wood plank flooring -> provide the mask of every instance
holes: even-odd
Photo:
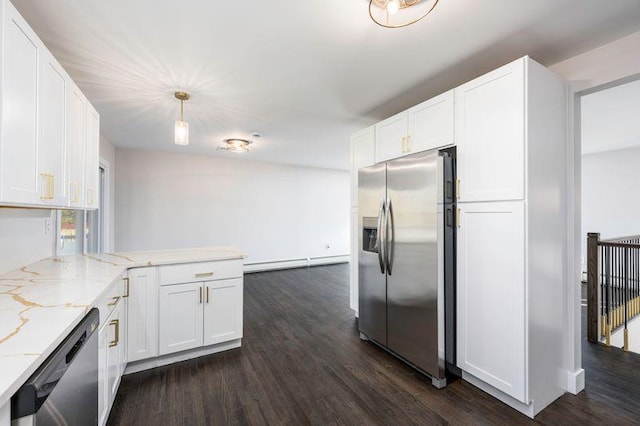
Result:
[[[336,265],[249,274],[245,277],[244,338],[242,348],[123,377],[108,425],[327,425],[335,425],[526,424],[534,422],[464,381],[458,380],[440,391],[431,386],[430,381],[372,344],[359,340],[356,322],[349,307],[348,265]],[[584,342],[583,349],[583,364],[586,370],[587,388],[579,396],[565,395],[536,417],[536,423],[553,425],[636,424],[640,421],[640,356]]]

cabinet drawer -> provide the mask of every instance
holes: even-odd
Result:
[[[204,281],[209,281],[221,279],[233,278],[242,276],[242,260],[229,260],[225,261],[203,262],[177,265],[169,265],[159,267],[160,286],[181,283]]]

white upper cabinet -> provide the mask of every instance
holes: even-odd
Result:
[[[39,113],[39,175],[42,183],[41,198],[45,204],[57,206],[66,206],[68,202],[66,134],[66,106],[68,78],[66,73],[51,54],[47,50],[42,50],[40,70]]]
[[[1,77],[2,89],[2,118],[0,143],[1,147],[0,157],[1,201],[7,204],[24,204],[28,205],[41,204],[41,183],[38,166],[38,92],[39,88],[38,67],[42,44],[36,35],[9,2],[4,2],[2,52],[2,72]]]
[[[407,111],[407,116],[408,132],[407,139],[405,144],[407,153],[417,152],[446,146],[454,144],[454,91],[451,90],[413,107]]]
[[[406,111],[395,115],[375,125],[375,159],[376,163],[399,157],[406,154],[407,129],[407,114]]]
[[[408,110],[393,116],[375,125],[375,162],[381,162],[413,153],[446,146],[454,144],[454,91],[452,90],[413,107]]]
[[[98,113],[88,101],[86,107],[85,136],[86,149],[85,180],[85,184],[86,192],[85,196],[87,208],[92,209],[97,208],[99,204],[99,136],[100,138],[99,128],[100,118]]]
[[[375,140],[374,127],[372,126],[358,132],[351,137],[351,206],[357,206],[358,202],[358,197],[357,193],[358,187],[358,171],[360,168],[369,166],[375,164]]]
[[[85,198],[85,188],[84,184],[85,174],[86,143],[85,122],[87,101],[81,91],[73,84],[69,86],[68,97],[68,114],[67,137],[69,172],[69,206],[73,208],[81,208],[86,205]]]
[[[457,160],[457,175],[459,182],[459,202],[522,200],[524,196],[525,158],[525,134],[524,119],[525,113],[524,80],[525,57],[482,76],[455,89]]]
[[[0,114],[2,122],[0,128],[0,205],[44,207],[98,208],[99,116],[57,61],[9,1],[0,0],[0,47]]]

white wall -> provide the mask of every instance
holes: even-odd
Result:
[[[36,261],[53,255],[53,243],[55,236],[50,210],[24,209],[0,208],[0,274],[16,269]],[[51,227],[48,234],[45,234],[45,224],[47,220]]]
[[[115,147],[105,138],[101,135],[100,142],[100,161],[105,162],[108,167],[107,197],[105,197],[107,201],[108,207],[105,213],[106,222],[105,237],[105,251],[109,252],[114,250],[115,228],[115,176],[116,158]]]
[[[586,258],[586,232],[599,232],[602,238],[609,238],[640,234],[640,198],[636,195],[640,194],[640,147],[628,149],[582,155],[582,252],[582,258]],[[584,271],[587,266],[583,264]]]
[[[247,263],[278,261],[311,257],[349,255],[349,175],[348,171],[291,166],[260,162],[152,151],[128,150],[117,148],[116,153],[116,196],[115,197],[116,251],[183,248],[205,246],[236,246],[248,253]]]
[[[572,122],[568,131],[569,142],[567,172],[568,191],[567,208],[567,235],[570,246],[566,257],[567,273],[567,292],[566,296],[567,310],[567,367],[569,371],[567,379],[567,389],[575,394],[584,388],[584,372],[582,368],[581,299],[580,281],[581,277],[580,257],[581,237],[581,164],[579,104],[580,93],[640,73],[640,31],[627,36],[549,67],[568,81],[574,97],[568,106]]]

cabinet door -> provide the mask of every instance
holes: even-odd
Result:
[[[67,161],[66,140],[66,105],[68,77],[63,69],[48,51],[44,50],[41,52],[40,75],[40,87],[38,104],[39,128],[39,174],[42,182],[41,197],[45,204],[57,206],[68,206],[68,196],[66,165]]]
[[[112,312],[107,323],[109,336],[107,356],[108,384],[108,399],[107,412],[112,405],[115,398],[122,374],[122,337],[125,331],[122,320],[123,304],[120,300]]]
[[[357,206],[358,202],[358,169],[375,164],[375,136],[374,127],[372,126],[353,135],[351,139],[351,206]]]
[[[524,198],[525,157],[524,98],[524,58],[498,69],[461,86],[455,90],[456,115],[455,119],[457,150],[457,171],[460,182],[459,201],[486,201],[519,200]]]
[[[128,313],[127,318],[127,360],[131,362],[158,356],[158,314],[157,310],[158,302],[158,294],[157,267],[148,268],[138,268],[130,269],[128,273],[129,281],[129,296],[127,302]]]
[[[358,317],[358,270],[359,266],[358,262],[359,244],[359,236],[360,234],[358,220],[358,209],[354,207],[351,211],[351,246],[350,269],[350,307]]]
[[[213,281],[204,283],[205,293],[204,318],[204,345],[210,345],[242,338],[243,332],[243,278],[237,278],[235,279]]]
[[[85,170],[86,206],[91,209],[98,208],[99,200],[99,114],[88,101],[86,104],[86,122],[85,126],[86,159]]]
[[[457,283],[457,342],[458,346],[457,361],[460,368],[522,402],[528,403],[526,388],[526,367],[525,270],[525,229],[524,202],[502,202],[498,203],[460,203],[460,226],[458,230]]]
[[[407,153],[418,152],[450,145],[454,143],[454,90],[450,91],[422,103],[413,107],[407,111],[408,131],[406,146]]]
[[[175,284],[160,287],[159,299],[159,354],[162,355],[190,349],[202,346],[203,342],[203,307],[204,299],[202,282],[197,283]]]
[[[1,198],[4,203],[41,204],[39,189],[40,181],[38,174],[38,87],[39,58],[42,47],[41,42],[10,2],[3,2],[4,14],[2,56],[2,110],[0,166],[1,176]]]
[[[406,151],[407,121],[407,114],[406,111],[389,118],[375,125],[375,162],[378,163],[405,155]]]
[[[70,84],[68,96],[67,125],[67,140],[69,171],[69,206],[79,208],[85,207],[85,189],[84,185],[85,171],[84,167],[86,154],[85,131],[86,99],[82,93],[74,84]]]

